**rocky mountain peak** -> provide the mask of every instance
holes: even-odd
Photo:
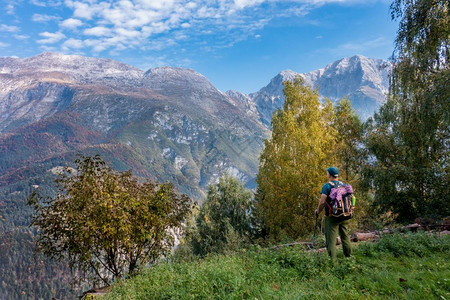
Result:
[[[328,65],[323,69],[323,73],[328,73],[328,75],[343,75],[351,73],[358,72],[361,74],[361,78],[366,79],[372,79],[378,76],[380,72],[384,65],[387,65],[385,61],[378,59],[373,59],[365,57],[361,55],[356,55],[349,58],[344,58]]]
[[[212,85],[205,76],[191,69],[178,68],[174,67],[158,67],[156,68],[152,68],[145,72],[144,77],[147,83],[151,83],[167,81],[177,85],[182,84],[188,85],[195,84],[202,84],[207,86],[212,87]]]
[[[283,84],[284,81],[292,81],[295,77],[301,75],[291,70],[283,70],[273,78],[271,80],[269,84],[258,91],[258,92],[250,94],[251,97],[254,98],[259,94],[276,95],[282,95],[284,87]]]
[[[26,76],[35,78],[40,74],[54,74],[55,78],[61,77],[60,73],[66,78],[70,78],[72,83],[95,83],[99,82],[104,83],[113,80],[112,84],[118,81],[123,81],[119,86],[132,84],[141,78],[144,72],[137,68],[108,59],[88,57],[77,55],[67,55],[58,53],[46,52],[39,55],[22,59],[0,58],[0,73],[5,73],[18,76]]]
[[[295,72],[291,70],[287,69],[280,72],[276,77],[282,77],[280,78],[284,81],[289,80],[293,80],[297,75],[298,77],[298,73]]]
[[[344,58],[328,65],[324,68],[316,71],[304,74],[305,81],[319,90],[320,94],[331,99],[332,101],[336,101],[344,97],[353,98],[356,100],[356,94],[362,96],[366,95],[373,99],[376,105],[385,101],[385,95],[388,90],[388,75],[390,71],[390,65],[385,61],[378,59],[373,59],[365,57],[361,55],[356,55],[349,58]],[[372,111],[366,111],[363,115],[370,115],[375,107],[371,107]],[[359,103],[354,103],[355,107]]]
[[[151,68],[145,72],[145,76],[165,75],[166,76],[181,76],[183,75],[204,77],[204,76],[192,69],[186,68],[173,67],[167,66],[163,66],[165,67],[161,67]]]
[[[181,98],[196,98],[200,97],[211,98],[210,96],[225,98],[225,95],[215,88],[207,78],[201,74],[191,69],[187,69],[171,67],[159,67],[150,69],[143,75],[143,83],[144,87],[149,88],[164,95],[177,95]]]
[[[306,84],[319,90],[321,97],[326,97],[335,102],[344,97],[348,98],[352,101],[354,109],[358,112],[362,119],[366,119],[385,101],[388,88],[388,75],[390,71],[390,63],[379,59],[373,59],[360,55],[356,55],[348,58],[343,58],[327,65],[323,68],[307,73],[300,74],[290,70],[285,70],[276,75],[269,84],[258,91],[249,95],[255,102],[262,122],[269,126],[273,111],[283,106],[284,100],[283,87],[283,82],[287,80],[292,80],[297,76],[302,76]]]

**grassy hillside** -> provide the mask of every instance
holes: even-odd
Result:
[[[123,281],[116,284],[106,299],[359,299],[363,298],[376,299],[450,299],[450,236],[429,235],[425,233],[387,236],[375,243],[360,244],[354,251],[353,257],[349,259],[343,258],[341,252],[337,265],[333,266],[325,253],[310,253],[298,248],[285,247],[279,250],[255,248],[230,255],[214,255],[202,260],[164,262],[146,270],[140,275],[132,279]]]

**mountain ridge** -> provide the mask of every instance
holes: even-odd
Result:
[[[388,89],[388,74],[390,70],[390,64],[386,61],[379,59],[373,59],[358,55],[341,59],[331,63],[324,67],[307,73],[298,73],[291,70],[283,70],[271,79],[268,85],[255,92],[247,94],[236,91],[223,92],[215,88],[205,76],[192,69],[177,68],[168,66],[164,67],[151,68],[145,71],[132,66],[109,59],[86,57],[78,55],[66,55],[57,53],[45,52],[36,56],[22,59],[7,57],[0,58],[0,77],[7,80],[0,80],[0,99],[5,92],[10,92],[13,86],[10,82],[12,77],[23,77],[27,79],[32,75],[34,80],[25,80],[22,86],[23,90],[32,87],[40,82],[73,86],[79,84],[86,86],[88,84],[98,85],[128,92],[145,89],[151,89],[157,92],[165,92],[173,90],[177,90],[192,83],[196,84],[196,90],[205,93],[216,93],[224,96],[221,100],[231,102],[234,106],[243,102],[232,98],[235,96],[241,99],[247,98],[246,103],[242,108],[252,111],[253,117],[256,111],[264,125],[269,126],[272,113],[284,104],[283,81],[291,80],[297,76],[302,77],[306,84],[317,89],[323,98],[328,98],[334,102],[344,97],[350,98],[356,110],[364,120],[373,114],[385,100]],[[185,89],[182,94],[177,96],[182,97],[191,91]],[[30,64],[34,65],[32,69],[26,68]],[[164,78],[174,82],[168,84]],[[0,103],[0,117],[2,112],[2,108]],[[8,83],[2,85],[2,81]]]
[[[0,130],[0,135],[68,111],[80,117],[72,126],[97,132],[106,143],[120,143],[138,148],[149,165],[156,161],[145,152],[151,147],[162,160],[172,160],[174,170],[158,169],[159,177],[169,179],[162,172],[177,173],[190,166],[196,175],[190,178],[202,186],[203,191],[222,172],[229,169],[252,184],[256,175],[259,152],[262,148],[262,138],[269,136],[271,115],[284,104],[283,82],[299,76],[309,85],[318,90],[322,97],[326,97],[335,102],[342,97],[349,97],[360,115],[368,116],[384,101],[382,95],[386,90],[386,72],[379,68],[387,62],[358,55],[333,62],[323,68],[304,74],[285,69],[271,79],[269,83],[256,92],[247,94],[236,91],[221,92],[203,75],[192,69],[169,67],[150,68],[146,71],[113,60],[47,52],[30,58],[0,58]],[[255,148],[243,145],[243,141],[254,143]],[[251,157],[242,157],[251,148]],[[213,154],[210,150],[219,147],[220,151]],[[202,154],[191,155],[200,149]],[[140,130],[149,132],[140,136]],[[218,164],[208,165],[217,159]],[[197,139],[189,135],[203,136]],[[130,128],[134,128],[135,132],[130,132]],[[238,162],[233,162],[233,156]]]
[[[263,139],[270,137],[270,124],[272,113],[283,105],[283,82],[302,75],[290,70],[283,70],[257,92],[249,94],[233,91],[221,92],[203,75],[193,70],[169,67],[151,68],[145,72],[134,67],[110,60],[48,53],[25,59],[0,58],[0,172],[0,193],[20,210],[24,207],[30,186],[44,182],[48,190],[53,183],[50,170],[59,166],[72,165],[77,154],[93,155],[100,154],[114,168],[120,171],[132,169],[136,175],[164,182],[172,182],[178,191],[187,194],[199,202],[203,200],[210,184],[214,183],[227,171],[242,180],[247,188],[255,188],[255,180],[258,170],[259,155],[263,147]],[[382,61],[356,56],[335,62],[322,69],[308,73],[302,77],[314,85],[313,79],[327,83],[342,82],[333,79],[336,72],[345,77],[352,74],[354,89],[339,89],[326,86],[336,95],[350,91],[363,94],[359,100],[366,109],[368,103],[377,105],[377,100],[367,95],[367,90],[382,87],[384,75],[376,73]],[[85,65],[84,69],[70,70],[69,65]],[[62,65],[58,64],[58,58],[62,58]],[[37,61],[36,66],[26,64]],[[79,79],[88,72],[88,77]],[[371,83],[370,78],[377,79]]]

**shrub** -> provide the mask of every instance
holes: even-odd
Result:
[[[243,184],[238,180],[227,174],[219,179],[219,183],[215,185],[210,185],[207,198],[200,208],[200,212],[196,218],[196,230],[191,234],[190,243],[195,254],[203,256],[212,252],[220,253],[226,250],[235,250],[251,238],[253,231],[253,206],[252,193],[244,188]]]
[[[96,283],[108,284],[117,279],[135,273],[140,267],[154,262],[163,254],[172,248],[173,240],[172,230],[179,228],[190,209],[191,201],[186,195],[178,196],[173,189],[171,184],[158,184],[148,181],[141,183],[129,171],[120,173],[113,170],[106,166],[99,156],[92,157],[83,157],[76,161],[77,171],[67,168],[59,177],[60,191],[55,198],[43,199],[36,193],[31,195],[29,202],[36,212],[31,224],[39,228],[39,238],[37,244],[37,250],[52,258],[61,259],[67,258],[72,269],[76,270],[81,280]]]

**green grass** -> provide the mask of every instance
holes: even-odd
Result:
[[[186,262],[164,262],[146,270],[141,274],[129,280],[125,280],[115,284],[107,299],[387,299],[450,299],[450,236],[442,237],[422,233],[416,234],[386,236],[378,242],[360,244],[354,251],[354,255],[349,259],[344,258],[340,251],[337,265],[333,266],[326,254],[310,253],[297,248],[288,247],[278,250],[255,248],[230,255],[213,255],[201,260]]]

